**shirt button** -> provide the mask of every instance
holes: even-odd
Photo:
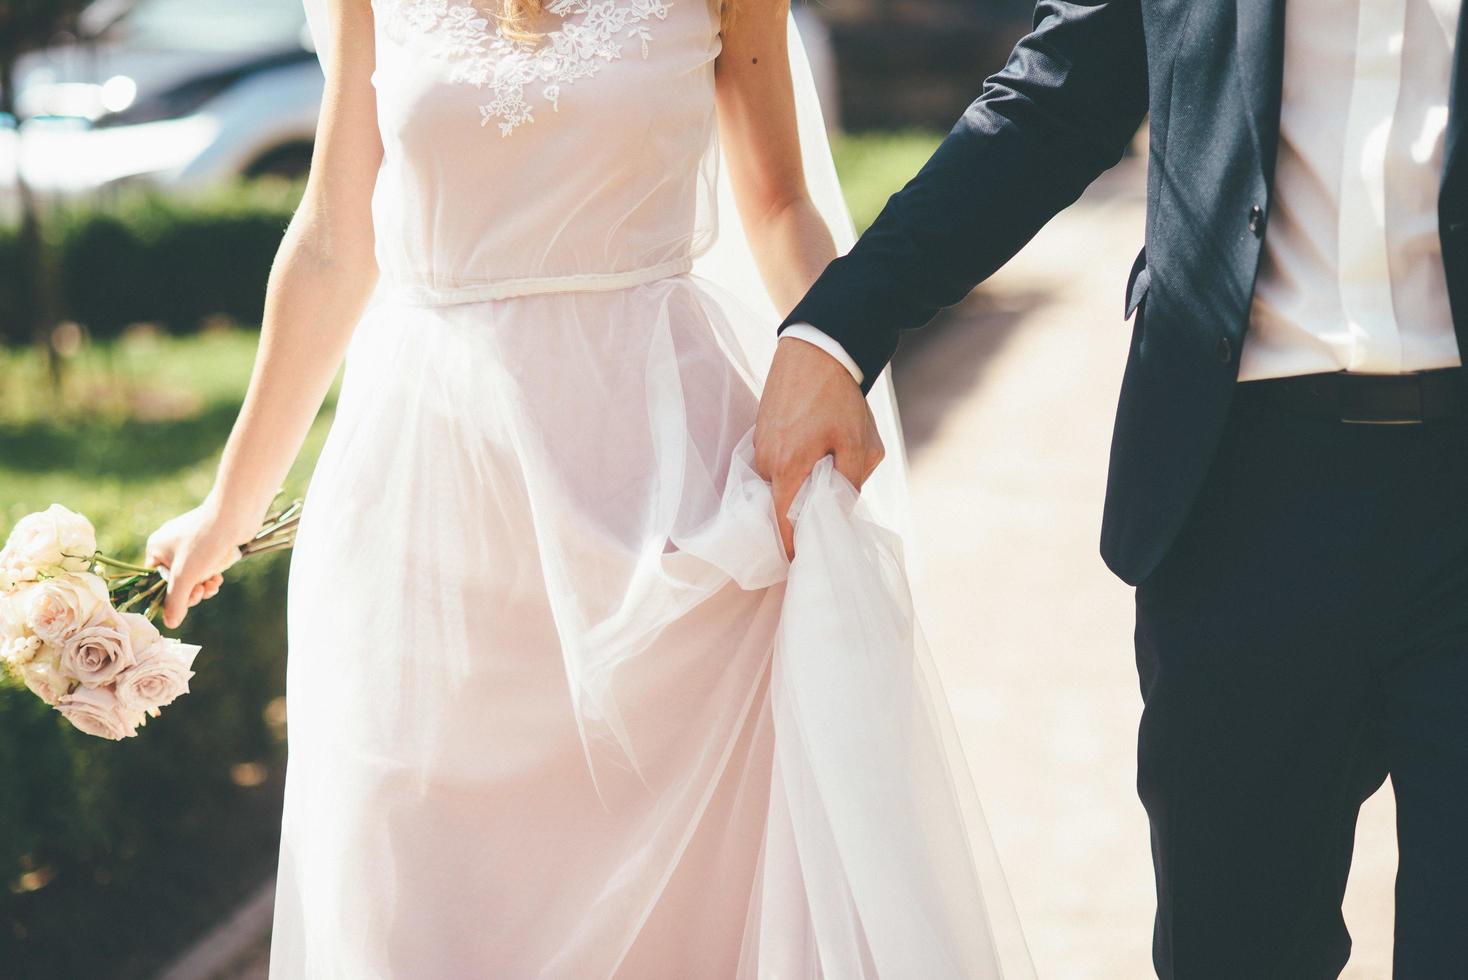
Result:
[[[1255,205],[1250,208],[1248,223],[1249,230],[1257,237],[1262,237],[1264,226],[1264,212],[1261,206]]]
[[[1231,363],[1233,355],[1232,346],[1230,340],[1226,337],[1220,337],[1216,346],[1216,353],[1219,359],[1223,363]]]

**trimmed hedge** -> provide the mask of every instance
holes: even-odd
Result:
[[[152,323],[173,334],[188,334],[218,315],[243,323],[258,323],[262,315],[266,281],[283,233],[299,200],[302,185],[273,179],[235,183],[200,196],[172,198],[145,191],[126,192],[105,206],[58,208],[46,223],[49,248],[58,269],[61,315],[81,323],[96,340],[116,337],[131,323]],[[10,276],[0,286],[0,340],[14,343],[28,341],[17,324],[17,284]],[[15,229],[0,229],[0,269],[15,269]]]
[[[125,191],[106,204],[60,207],[45,224],[58,279],[61,315],[82,324],[95,340],[112,339],[133,323],[151,323],[177,336],[191,334],[213,317],[225,317],[244,324],[260,323],[268,274],[283,233],[299,202],[304,184],[269,178],[231,183],[202,195],[174,198],[143,190]],[[846,134],[832,144],[857,226],[863,229],[876,215],[889,194],[920,167],[940,138],[938,133],[916,132]],[[0,275],[0,343],[21,344],[31,340],[18,325],[14,275]],[[0,271],[16,269],[17,249],[15,228],[0,227]]]
[[[181,944],[207,931],[269,873],[278,847],[284,747],[278,698],[284,686],[284,590],[288,559],[276,556],[240,567],[217,599],[201,605],[188,618],[186,637],[203,645],[190,692],[132,738],[115,744],[80,734],[25,689],[0,683],[0,862],[6,878],[0,897],[0,974],[10,979],[103,976],[120,979],[152,977]]]

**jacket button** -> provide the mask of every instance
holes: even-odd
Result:
[[[1220,361],[1224,363],[1231,363],[1233,355],[1232,346],[1230,340],[1226,337],[1220,337],[1216,347],[1216,353]]]
[[[1248,223],[1248,229],[1257,237],[1262,237],[1264,229],[1264,212],[1261,206],[1255,205],[1250,208]]]

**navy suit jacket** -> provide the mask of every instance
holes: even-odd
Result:
[[[1118,162],[1145,115],[1151,113],[1146,241],[1126,288],[1126,314],[1138,313],[1116,421],[1101,548],[1108,565],[1127,582],[1141,582],[1161,561],[1181,528],[1211,461],[1230,407],[1269,213],[1280,118],[1284,0],[1040,0],[1032,33],[1025,37],[916,177],[892,199],[850,254],[832,263],[785,323],[809,322],[843,344],[871,382],[892,357],[902,331],[919,327],[998,269],[1097,176]],[[1460,24],[1439,215],[1450,300],[1461,349],[1468,353],[1468,157],[1463,121],[1468,109],[1467,13]]]

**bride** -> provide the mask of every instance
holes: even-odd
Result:
[[[850,238],[803,55],[779,0],[507,0],[492,12],[472,0],[306,0],[327,80],[312,175],[271,274],[258,365],[207,500],[153,534],[149,558],[171,571],[167,624],[213,593],[283,479],[344,355],[348,361],[332,430],[312,481],[290,575],[289,758],[270,970],[279,978],[801,978],[911,980],[1000,977],[1028,964],[910,607],[902,565],[902,459],[825,461],[797,499],[793,563],[786,559],[769,486],[756,473],[750,432],[778,320]],[[872,421],[900,448],[888,388]]]

